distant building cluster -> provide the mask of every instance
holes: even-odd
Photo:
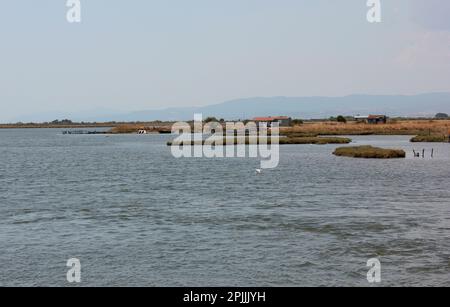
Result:
[[[355,120],[358,122],[363,122],[369,124],[386,124],[388,119],[389,118],[385,115],[369,115],[365,116],[355,116]]]
[[[274,117],[259,117],[253,118],[253,121],[257,123],[259,126],[264,125],[268,126],[266,127],[271,127],[273,123],[278,123],[280,127],[288,127],[291,125],[292,119],[291,117],[283,116],[278,116]]]
[[[260,126],[263,125],[270,128],[273,123],[278,123],[280,127],[290,127],[293,122],[292,118],[287,116],[271,116],[267,117],[256,117],[251,120],[255,122]],[[355,121],[357,122],[369,124],[386,124],[388,121],[388,117],[385,115],[367,115],[363,116],[359,115],[354,117]]]

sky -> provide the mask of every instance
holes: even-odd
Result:
[[[10,0],[0,2],[0,122],[52,119],[59,117],[102,115],[179,106],[199,106],[213,104],[237,98],[271,96],[339,96],[353,94],[409,94],[450,91],[450,0],[382,0],[382,23],[368,24],[366,0],[181,0],[81,0],[82,23],[72,25],[66,21],[66,0]]]

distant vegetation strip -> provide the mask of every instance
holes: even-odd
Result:
[[[284,135],[340,135],[418,135],[433,134],[448,135],[450,128],[450,120],[391,120],[386,124],[372,124],[352,122],[344,123],[330,121],[316,122],[305,122],[304,124],[293,127],[283,128],[281,129],[280,133]]]
[[[27,129],[50,128],[55,128],[53,129],[62,128],[66,129],[79,128],[109,128],[113,127],[118,124],[108,123],[81,123],[65,124],[61,124],[41,123],[37,124],[33,123],[28,123],[30,124],[0,124],[0,129]]]
[[[425,136],[448,136],[450,129],[450,120],[445,119],[439,120],[409,119],[390,119],[387,124],[372,124],[353,122],[349,121],[345,122],[341,122],[330,120],[320,120],[298,121],[293,127],[280,127],[280,134],[286,136],[294,138],[299,137],[333,136],[342,135],[404,135],[419,136],[417,140],[438,139],[434,137],[422,137]],[[132,134],[144,129],[148,133],[170,133],[173,122],[163,122],[159,121],[124,123],[117,122],[89,123],[85,122],[77,123],[66,120],[43,123],[28,123],[6,124],[0,124],[0,128],[64,128],[69,129],[98,127],[99,128],[107,127],[112,128],[108,133],[117,134]]]
[[[256,138],[252,139],[248,137],[244,138],[242,137],[240,138],[234,138],[230,140],[226,138],[220,139],[208,139],[200,141],[187,140],[175,141],[171,141],[167,142],[167,146],[183,146],[206,145],[214,145],[218,146],[223,145],[229,145],[246,144],[246,145],[263,143],[264,144],[271,144],[272,142],[270,137],[264,140],[261,138]],[[352,140],[348,138],[328,137],[300,137],[294,138],[282,137],[278,139],[279,145],[312,144],[320,145],[331,144],[347,144],[352,142]]]
[[[73,122],[66,120],[62,121],[56,121],[45,123],[24,123],[4,124],[0,124],[0,129],[5,129],[48,128],[63,128],[68,129],[75,128],[112,128],[111,133],[135,133],[143,127],[150,128],[164,129],[170,131],[172,122],[162,122],[158,121],[148,122],[132,122],[128,123],[122,122]]]
[[[147,123],[143,124],[123,124],[112,128],[109,132],[112,134],[130,134],[137,133],[140,131],[146,131],[146,133],[170,133],[171,131],[171,127],[172,123]]]

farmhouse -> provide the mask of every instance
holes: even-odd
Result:
[[[253,121],[257,123],[259,125],[264,124],[262,125],[267,125],[267,127],[271,127],[272,123],[276,122],[280,124],[278,125],[281,127],[287,127],[291,125],[292,118],[285,116],[278,116],[276,117],[259,117],[253,118]]]
[[[364,122],[370,124],[386,124],[387,122],[388,117],[385,115],[370,115],[366,116],[355,116],[355,120],[358,122]]]

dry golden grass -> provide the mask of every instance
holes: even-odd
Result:
[[[157,125],[159,126],[153,126],[138,124],[124,124],[113,128],[110,131],[110,133],[115,134],[129,134],[136,133],[140,130],[146,130],[148,134],[149,133],[158,133],[162,132],[162,133],[166,132],[171,131],[171,127],[169,126],[163,126]]]
[[[448,142],[448,137],[449,136],[432,134],[433,135],[420,135],[416,136],[411,139],[411,142],[418,143],[422,142],[423,143],[439,143]]]
[[[352,122],[348,123],[326,122],[308,123],[290,128],[281,128],[281,134],[286,135],[294,134],[301,135],[301,134],[308,135],[416,135],[435,134],[448,135],[450,128],[450,120],[400,120],[398,121],[393,121],[387,124],[383,124],[373,125],[369,124]]]
[[[347,138],[337,137],[297,137],[293,138],[289,137],[285,137],[281,138],[278,138],[278,145],[300,145],[313,144],[317,145],[334,144],[348,144],[352,142],[352,140]],[[232,144],[227,143],[227,137],[222,139],[214,140],[207,140],[197,141],[189,140],[171,141],[167,142],[167,146],[179,146],[210,145],[238,145],[238,138],[233,138],[230,143]],[[253,144],[272,144],[271,137],[263,139],[257,138],[253,138],[252,144],[249,137],[240,137],[239,140],[240,140],[239,144],[245,143],[246,145]]]
[[[284,138],[280,138],[279,143],[280,145],[311,144],[319,145],[334,144],[348,144],[352,142],[352,140],[348,138],[334,137],[288,137]]]
[[[402,150],[390,149],[386,149],[369,146],[360,146],[356,147],[342,147],[335,150],[333,154],[337,156],[340,156],[356,158],[379,159],[404,158],[406,157],[406,153]]]

